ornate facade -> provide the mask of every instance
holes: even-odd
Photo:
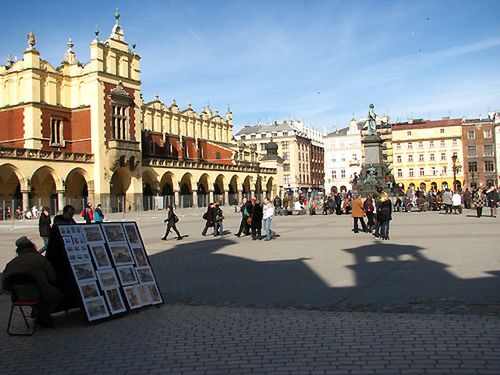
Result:
[[[28,36],[28,47],[19,61],[8,60],[6,66],[0,66],[0,200],[26,208],[33,206],[48,205],[52,211],[59,211],[64,204],[72,203],[78,210],[86,200],[102,204],[107,211],[115,211],[160,208],[172,203],[182,207],[205,206],[209,200],[218,200],[227,204],[236,202],[245,194],[276,194],[275,169],[260,167],[254,150],[239,146],[232,141],[232,112],[228,109],[224,117],[206,107],[199,115],[189,105],[182,111],[175,102],[168,106],[160,102],[158,97],[147,104],[142,100],[140,74],[140,56],[126,43],[117,12],[116,21],[108,40],[99,40],[99,31],[90,45],[90,61],[82,65],[76,58],[70,39],[63,63],[56,68],[42,58],[36,47],[36,37],[31,32]]]

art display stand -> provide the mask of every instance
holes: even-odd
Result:
[[[163,301],[138,228],[136,222],[88,224],[62,225],[54,227],[46,257],[54,266],[58,275],[58,285],[67,296],[66,301],[66,308],[75,306],[75,293],[79,298],[79,304],[85,312],[89,323],[117,316],[147,306],[162,304]]]

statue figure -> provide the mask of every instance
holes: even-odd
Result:
[[[371,104],[369,106],[368,118],[368,122],[367,135],[377,135],[376,122],[376,118],[377,116],[374,110],[374,106],[375,105]]]
[[[371,166],[366,169],[366,173],[365,178],[363,182],[364,185],[377,185],[378,183],[377,174],[378,176],[378,174],[376,170],[377,169],[372,166]]]
[[[36,42],[36,35],[30,31],[27,36],[28,44],[28,49],[34,49]]]

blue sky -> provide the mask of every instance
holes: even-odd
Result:
[[[101,39],[107,38],[114,23],[114,9],[120,8],[122,26],[128,43],[136,42],[141,59],[143,97],[149,101],[157,91],[167,105],[175,98],[182,109],[189,101],[198,112],[207,103],[224,113],[227,105],[231,106],[236,129],[246,124],[292,118],[303,120],[318,129],[344,127],[351,118],[365,116],[370,103],[374,103],[378,114],[390,114],[392,120],[412,118],[438,118],[449,115],[474,117],[492,110],[500,110],[500,1],[318,1],[209,1],[143,1],[53,1],[49,2],[29,1],[3,3],[2,32],[0,39],[0,58],[4,61],[9,53],[21,57],[26,44],[26,33],[32,29],[38,37],[37,47],[43,58],[56,65],[62,61],[69,35],[73,38],[78,60],[87,63],[89,56],[88,46],[98,24]]]

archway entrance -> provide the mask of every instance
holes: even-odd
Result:
[[[15,167],[9,164],[0,165],[0,220],[10,219],[18,207],[20,211],[24,210],[22,199],[20,180],[16,172],[17,172]]]
[[[243,197],[245,197],[249,199],[251,198],[250,196],[251,192],[250,188],[251,178],[248,176],[247,176],[244,181],[242,185],[242,193]]]
[[[224,177],[223,175],[218,175],[214,184],[214,202],[218,202],[223,205],[226,205],[224,193]]]
[[[455,180],[454,185],[454,190],[459,191],[463,190],[462,189],[462,185],[460,181],[459,180]]]
[[[209,195],[209,187],[208,176],[207,174],[203,174],[200,178],[198,182],[197,195],[197,203],[198,207],[208,207],[210,198]]]
[[[31,180],[30,207],[35,206],[39,208],[48,207],[51,214],[56,213],[59,209],[55,178],[55,173],[50,167],[42,167],[35,172],[32,177]]]
[[[142,179],[143,183],[143,206],[145,211],[157,209],[157,202],[156,198],[158,191],[158,183],[155,176],[152,172],[148,171],[143,173]],[[159,207],[162,208],[164,207]]]
[[[262,178],[260,177],[258,177],[255,184],[255,196],[259,202],[262,202],[263,198],[262,185]]]
[[[78,168],[71,171],[67,176],[65,182],[65,191],[66,203],[70,204],[74,207],[76,212],[80,212],[88,201],[88,186],[87,182],[85,178],[85,172],[79,168]],[[94,202],[93,201],[94,205],[98,202]]]
[[[435,191],[437,191],[438,186],[436,182],[431,182],[431,189]]]
[[[274,180],[271,176],[267,181],[266,186],[266,195],[271,201],[276,197],[273,195],[277,194],[273,191],[274,185]]]
[[[175,206],[174,187],[174,185],[173,174],[169,172],[165,174],[164,174],[161,180],[160,185],[161,195],[163,198],[163,208],[165,209],[169,206]]]
[[[182,178],[180,184],[180,207],[183,208],[190,208],[193,206],[192,191],[192,176],[188,173],[186,173]]]
[[[127,168],[121,168],[113,173],[110,184],[110,203],[109,205],[111,212],[127,212],[126,201],[126,194],[131,184],[131,177]]]
[[[237,205],[239,204],[238,183],[238,178],[236,175],[232,177],[228,187],[229,188],[229,192],[228,197],[230,206],[231,205]]]
[[[425,192],[427,190],[426,187],[426,183],[422,182],[423,183],[420,183],[419,191],[420,190]]]

